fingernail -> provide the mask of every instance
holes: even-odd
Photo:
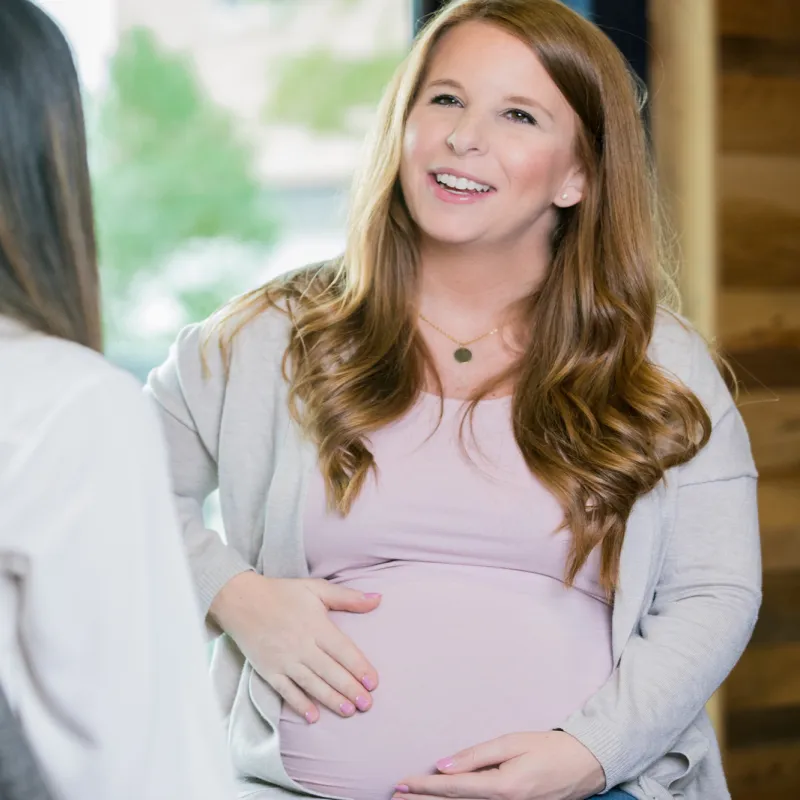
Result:
[[[367,711],[371,707],[371,703],[368,697],[362,696],[357,696],[355,703],[356,707],[361,711]]]
[[[309,724],[312,724],[316,722],[318,717],[314,712],[310,711],[305,713],[304,717]]]
[[[410,792],[410,788],[406,785],[404,784],[400,784],[395,787],[395,791],[402,793],[406,793]]]
[[[446,758],[440,760],[436,762],[437,769],[441,770],[445,770],[449,769],[453,767],[455,762],[453,758]]]
[[[342,713],[346,716],[350,716],[354,714],[356,710],[355,706],[349,701],[340,705],[340,709]]]
[[[379,593],[366,593],[365,592],[364,597],[370,600],[377,599],[379,599],[383,596]]]
[[[369,676],[364,676],[361,681],[365,688],[369,691],[373,691],[377,687],[377,683]]]

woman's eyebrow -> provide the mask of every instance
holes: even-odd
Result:
[[[524,105],[537,108],[544,112],[553,121],[554,115],[548,108],[538,101],[522,95],[511,95],[503,98],[503,102],[520,105]],[[458,91],[465,92],[463,85],[454,79],[446,78],[441,78],[427,82],[427,88],[436,87],[447,87],[452,88]]]
[[[549,119],[554,119],[553,113],[541,103],[525,96],[517,95],[504,97],[504,101],[512,104],[525,105],[538,108],[551,118]]]

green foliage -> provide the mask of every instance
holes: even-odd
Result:
[[[355,107],[374,107],[379,101],[383,91],[403,57],[404,53],[382,53],[368,59],[344,60],[325,50],[316,50],[287,62],[279,77],[278,84],[266,110],[266,115],[270,121],[279,121],[310,128],[321,133],[333,133],[347,130],[347,113]]]
[[[225,237],[248,243],[265,244],[273,240],[276,227],[265,204],[262,188],[253,175],[251,151],[236,135],[231,118],[206,97],[187,59],[163,51],[150,31],[139,29],[126,33],[111,66],[109,90],[98,105],[93,155],[100,255],[107,287],[116,297],[128,289],[136,277],[159,270],[165,258],[191,240]]]

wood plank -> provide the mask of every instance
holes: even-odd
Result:
[[[721,293],[718,311],[718,339],[722,350],[745,388],[757,390],[767,388],[777,391],[800,388],[800,290],[769,291],[727,290]]]
[[[745,747],[772,744],[784,744],[800,742],[800,705],[766,709],[756,709],[732,712],[728,715],[727,736],[730,747]]]
[[[800,794],[800,742],[777,745],[746,748],[729,749],[725,763],[728,780],[734,800],[792,800]]]
[[[800,78],[780,76],[754,76],[736,73],[722,74],[719,84],[720,94],[720,141],[722,151],[749,151],[791,154],[800,154]]]
[[[777,792],[769,791],[763,792],[759,791],[751,792],[745,795],[737,793],[732,795],[733,800],[787,800],[787,796],[793,798],[796,796],[794,792],[795,788],[800,788],[793,785],[788,789],[785,787]]]
[[[793,286],[800,289],[800,191],[800,157],[745,153],[729,153],[718,157],[718,168],[720,203],[720,243],[723,284],[761,288]]]
[[[741,72],[753,75],[781,75],[790,76],[800,74],[800,43],[793,41],[779,41],[745,35],[747,36],[723,36],[720,42],[720,65],[723,73]]]
[[[742,350],[734,348],[724,350],[728,359],[743,387],[755,390],[767,388],[777,392],[800,388],[800,344],[796,344],[791,339],[784,345],[779,340],[773,344],[768,344],[762,347],[748,347]]]
[[[793,784],[788,788],[784,787],[777,792],[769,790],[765,792],[758,791],[752,792],[752,791],[745,795],[738,793],[732,795],[733,800],[787,800],[787,797],[794,798],[796,789],[800,788]]]
[[[729,153],[720,155],[717,160],[720,199],[722,203],[733,201],[759,202],[783,211],[800,215],[800,193],[797,189],[800,185],[800,157],[753,153]]]
[[[729,712],[761,708],[800,705],[800,643],[786,645],[774,645],[748,648],[726,682],[726,701]]]
[[[783,571],[800,570],[800,474],[774,478],[760,479],[758,490],[759,514],[761,532],[763,566],[765,571]]]
[[[767,391],[741,393],[737,401],[749,433],[755,460],[762,477],[766,479],[772,476],[779,477],[800,472],[800,391],[796,390],[777,393]]]
[[[775,334],[781,334],[790,331],[800,331],[800,289],[778,290],[726,289],[720,292],[717,317],[718,321],[717,336],[722,347],[728,349],[743,349],[755,342],[762,343],[776,338]]]
[[[722,202],[720,226],[721,242],[722,282],[724,286],[768,288],[775,287],[800,287],[800,214],[784,209],[776,202],[770,203],[757,200],[737,200]]]
[[[779,40],[800,40],[800,4],[793,0],[760,0],[756,3],[751,0],[718,0],[717,11],[718,29],[721,35],[740,36],[754,36]]]
[[[754,792],[750,792],[746,795],[736,794],[732,795],[733,800],[787,800],[787,797],[793,798],[796,796],[795,789],[800,788],[792,784],[790,788],[785,787],[777,792],[769,791],[764,792],[758,791]]]
[[[763,603],[750,646],[762,645],[800,643],[800,570],[789,572],[767,572],[764,576]],[[800,739],[800,706],[798,706],[798,717],[795,732]],[[730,746],[737,746],[733,741]],[[765,725],[772,724],[767,721]]]

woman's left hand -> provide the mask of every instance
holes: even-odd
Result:
[[[564,732],[552,731],[510,734],[473,747],[437,762],[438,775],[406,778],[398,783],[394,796],[397,800],[432,800],[443,797],[461,800],[503,799],[508,800],[583,800],[605,790],[605,778],[603,769],[592,753],[575,738]]]

